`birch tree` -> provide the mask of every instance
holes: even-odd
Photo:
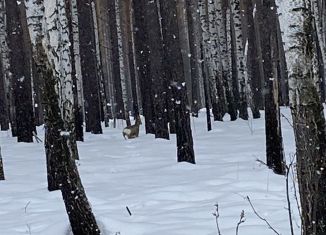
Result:
[[[307,235],[313,234],[318,235],[326,234],[326,201],[325,197],[326,191],[326,175],[325,171],[326,155],[326,146],[325,119],[322,105],[316,84],[319,78],[314,71],[313,61],[316,50],[314,43],[313,33],[314,27],[313,28],[312,0],[295,0],[292,5],[292,17],[293,21],[291,26],[292,32],[288,63],[289,67],[289,75],[290,105],[293,119],[296,144],[297,167],[302,215],[302,234]]]
[[[247,76],[245,56],[245,49],[244,51],[245,44],[243,41],[242,29],[241,16],[240,4],[240,0],[231,0],[231,10],[233,18],[234,33],[235,41],[235,49],[234,47],[235,55],[237,76],[239,89],[239,117],[245,120],[249,119],[248,118],[248,109],[247,111],[248,103],[248,94],[251,92],[247,89],[250,89],[249,85],[247,81]]]
[[[49,190],[53,190],[60,189],[63,197],[72,230],[74,234],[100,234],[96,221],[89,204],[74,161],[76,152],[74,152],[75,139],[71,138],[72,132],[72,126],[74,122],[72,81],[71,72],[71,58],[69,38],[68,23],[66,12],[66,6],[64,0],[58,0],[54,2],[50,0],[40,1],[36,0],[34,1],[30,0],[25,2],[27,3],[27,9],[30,20],[30,29],[32,37],[34,59],[35,59],[38,71],[44,82],[45,119],[46,123],[46,141],[45,146],[47,157],[47,165],[51,167],[53,175],[49,175],[54,182],[49,183]]]

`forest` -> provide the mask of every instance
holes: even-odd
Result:
[[[223,234],[250,235],[260,234],[326,235],[326,130],[324,109],[326,100],[326,0],[16,0],[0,0],[0,234],[9,235],[29,234],[52,235],[219,235]]]

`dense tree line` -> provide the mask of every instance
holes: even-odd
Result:
[[[214,121],[224,121],[227,113],[231,121],[261,117],[261,110],[265,110],[266,148],[266,164],[277,174],[285,174],[286,166],[282,139],[280,106],[291,106],[297,147],[298,174],[303,214],[302,223],[305,234],[323,234],[325,230],[325,201],[322,195],[326,193],[324,172],[325,164],[325,120],[322,103],[326,96],[325,71],[326,57],[325,0],[295,0],[293,14],[297,16],[296,25],[291,25],[293,35],[289,51],[290,61],[286,59],[278,13],[275,0],[122,0],[30,0],[20,1],[0,0],[0,130],[10,130],[19,142],[32,142],[37,135],[36,126],[45,124],[45,142],[49,190],[61,190],[73,229],[75,234],[100,234],[99,230],[86,197],[74,160],[79,158],[76,141],[84,141],[84,130],[93,134],[103,134],[102,123],[108,126],[111,120],[123,119],[129,127],[133,118],[144,115],[146,134],[153,134],[157,138],[169,139],[171,134],[175,134],[177,141],[177,161],[196,164],[190,118],[197,117],[201,108],[206,108],[207,128],[211,130],[211,114]],[[0,179],[3,174],[2,162],[0,157]],[[81,220],[85,226],[77,227]],[[77,193],[80,200],[74,200]]]

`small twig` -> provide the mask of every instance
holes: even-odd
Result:
[[[128,207],[127,205],[126,208],[130,216],[132,216],[132,214],[129,208]]]
[[[266,163],[259,159],[256,159],[256,161],[263,165],[267,166],[268,168],[268,165]]]
[[[39,143],[42,142],[40,143],[44,142],[39,138],[35,132],[34,130],[32,133],[35,138],[38,144]]]
[[[248,195],[246,198],[246,199],[249,203],[252,209],[256,216],[267,224],[269,228],[270,229],[276,233],[278,235],[279,235],[281,234],[277,232],[266,219],[259,215],[257,211],[255,209]]]
[[[24,208],[25,213],[27,213],[27,208],[31,202],[32,201],[29,201]]]
[[[291,162],[288,167],[287,165],[286,168],[286,192],[288,208],[289,218],[290,225],[291,235],[294,235],[293,226],[292,215],[291,204],[289,194],[289,176],[290,168],[291,168],[293,164],[292,160]]]
[[[292,123],[290,121],[288,117],[286,117],[282,112],[281,115],[284,119],[285,117],[285,119],[292,128],[294,128]]]
[[[220,230],[218,221],[219,215],[219,207],[217,202],[215,205],[216,209],[215,207],[215,213],[214,211],[213,215],[215,218],[217,228],[218,234],[219,235],[221,235],[221,231]]]
[[[295,168],[294,164],[292,164],[292,167],[290,167],[292,178],[292,182],[293,186],[294,194],[295,199],[297,208],[301,221],[302,221],[302,216],[300,206],[299,200],[297,194],[298,196],[297,191],[297,189],[295,181],[295,174],[296,176],[295,172],[294,168]],[[291,159],[291,162],[293,162],[295,157],[295,154],[294,154]]]
[[[236,235],[238,235],[239,226],[243,223],[245,222],[245,216],[244,211],[243,209],[240,215],[240,219],[238,223],[237,224],[236,231]]]

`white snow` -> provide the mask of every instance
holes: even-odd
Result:
[[[246,121],[240,120],[233,122],[213,122],[213,131],[206,132],[205,113],[201,111],[200,118],[192,121],[197,165],[176,162],[175,136],[171,136],[171,141],[155,139],[153,135],[144,135],[144,126],[141,126],[140,137],[126,141],[121,134],[123,127],[122,122],[118,123],[118,128],[106,128],[103,135],[86,134],[84,143],[79,143],[80,160],[78,165],[83,183],[95,214],[104,234],[117,235],[217,235],[214,213],[214,204],[219,203],[219,225],[223,235],[233,235],[242,210],[244,210],[246,221],[240,225],[239,235],[270,235],[274,234],[265,223],[257,218],[244,197],[249,196],[258,213],[267,219],[280,234],[290,234],[285,188],[285,178],[274,174],[263,165],[257,162],[257,158],[265,161],[264,119]],[[6,132],[1,132],[0,137],[6,177],[5,181],[0,182],[0,235],[20,235],[24,234],[41,235],[66,235],[69,224],[60,192],[47,192],[46,169],[44,148],[42,143],[27,144],[19,143]],[[294,141],[292,129],[283,117],[283,133],[286,156],[294,152]],[[300,221],[294,199],[292,184],[290,195],[292,202],[295,230],[298,235]],[[282,108],[282,113],[290,118],[290,111]],[[42,138],[44,134],[42,128],[38,128],[38,136]],[[126,206],[130,209],[132,216],[127,212]]]

